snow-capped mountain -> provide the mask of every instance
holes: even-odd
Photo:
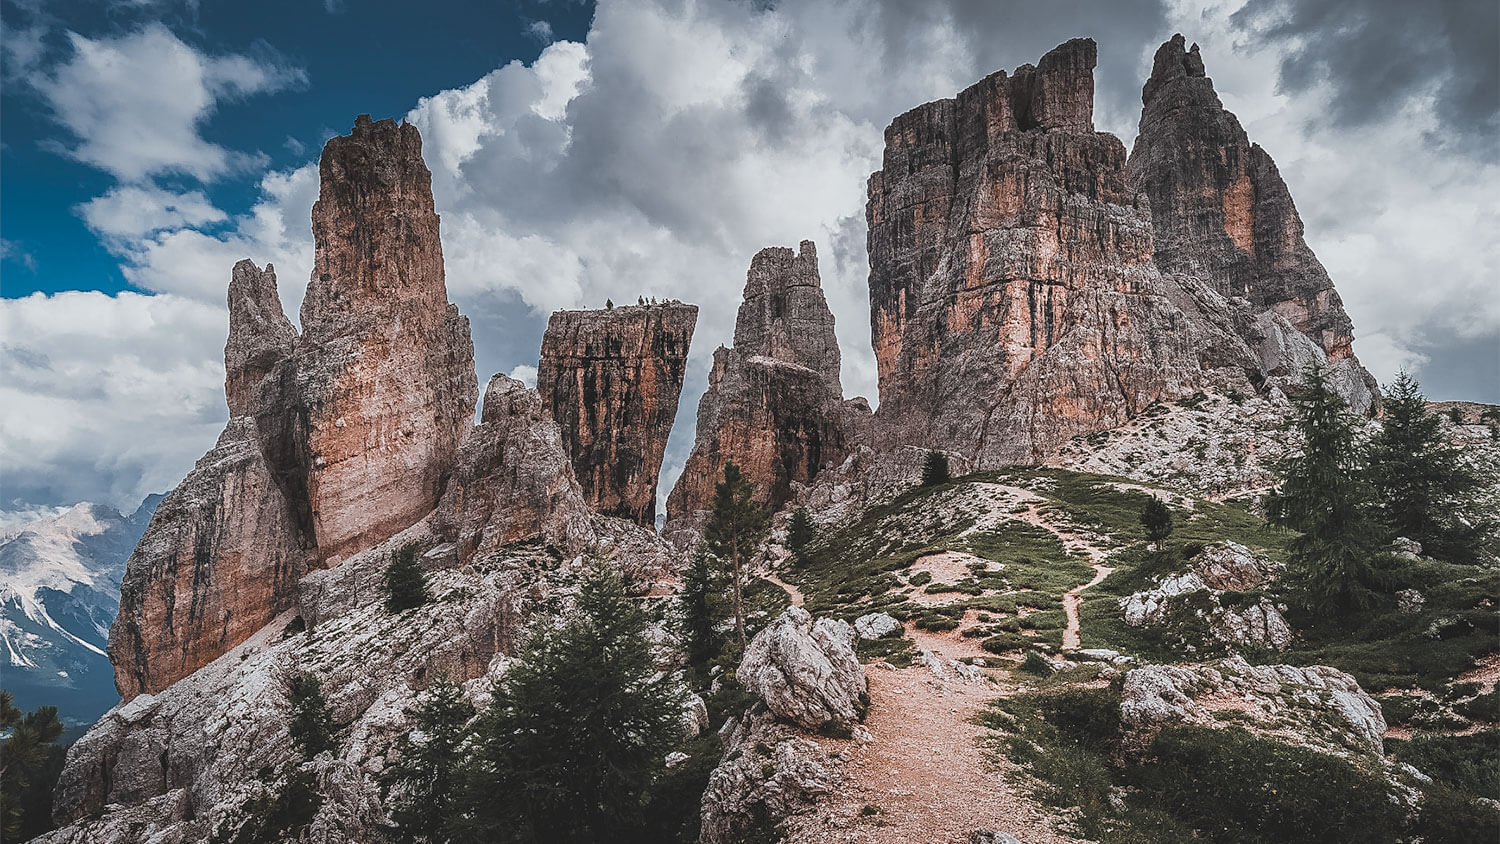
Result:
[[[128,518],[109,506],[81,502],[48,516],[0,531],[0,685],[14,694],[18,705],[25,709],[55,704],[65,722],[89,724],[118,701],[111,667],[105,653],[108,630],[118,610],[121,580],[128,559],[162,496],[152,495]]]

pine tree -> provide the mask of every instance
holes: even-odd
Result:
[[[297,673],[288,680],[288,696],[291,703],[291,713],[289,732],[294,743],[301,751],[305,759],[310,760],[322,752],[333,748],[333,723],[318,679],[310,674]]]
[[[1149,499],[1144,506],[1139,518],[1149,542],[1158,543],[1164,542],[1170,537],[1173,527],[1173,518],[1169,507],[1159,498],[1153,495]]]
[[[1474,562],[1481,542],[1484,518],[1473,510],[1473,494],[1483,485],[1481,479],[1464,464],[1459,450],[1445,442],[1441,418],[1428,410],[1417,382],[1403,371],[1387,390],[1381,432],[1374,438],[1370,450],[1371,480],[1377,492],[1382,519],[1390,536],[1406,537],[1420,542],[1427,554],[1458,562]]]
[[[683,577],[683,586],[678,598],[683,624],[683,631],[690,662],[696,664],[704,662],[716,655],[721,644],[717,626],[722,615],[721,604],[722,587],[706,550],[701,548],[693,557]]]
[[[815,527],[806,508],[797,508],[791,515],[787,529],[787,540],[788,548],[800,558],[804,550],[815,537]]]
[[[42,706],[28,714],[15,707],[10,691],[0,691],[0,730],[10,733],[0,744],[0,841],[24,841],[52,829],[52,793],[63,766],[66,751],[56,743],[64,731],[55,706]]]
[[[934,486],[946,483],[951,480],[949,462],[947,455],[941,451],[929,450],[925,457],[922,476],[922,486]]]
[[[470,838],[482,841],[563,844],[629,839],[641,823],[649,789],[664,768],[664,755],[681,736],[682,691],[673,677],[657,671],[647,637],[648,618],[625,594],[618,575],[597,567],[586,574],[577,603],[577,613],[562,629],[541,631],[524,646],[518,660],[504,676],[476,730],[474,751],[464,774],[462,809]]]
[[[426,582],[426,576],[418,561],[417,548],[416,544],[407,544],[398,550],[385,571],[384,582],[387,595],[386,606],[391,613],[398,613],[421,605],[430,600]]]
[[[432,684],[416,717],[416,729],[399,738],[400,759],[391,770],[388,781],[393,785],[390,814],[395,827],[394,839],[405,844],[450,842],[455,839],[459,822],[459,774],[467,724],[475,710],[462,698],[462,689],[444,677]]]
[[[1314,610],[1344,612],[1371,606],[1387,583],[1384,571],[1377,565],[1374,541],[1378,531],[1371,515],[1371,494],[1362,460],[1357,424],[1342,398],[1328,386],[1326,370],[1316,363],[1305,370],[1305,390],[1295,398],[1297,413],[1294,424],[1303,442],[1302,452],[1284,462],[1280,468],[1281,484],[1267,499],[1272,523],[1302,532],[1292,543],[1289,571],[1290,579]]]
[[[747,641],[743,600],[744,574],[752,555],[763,538],[768,526],[768,519],[763,510],[752,501],[753,487],[744,477],[738,466],[731,460],[724,464],[724,480],[716,484],[713,510],[705,531],[707,549],[730,568],[731,576],[732,606],[738,640],[742,647]]]

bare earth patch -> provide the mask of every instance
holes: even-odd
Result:
[[[972,720],[998,691],[994,686],[964,682],[953,676],[940,679],[923,665],[900,670],[869,668],[871,705],[865,725],[874,739],[869,743],[818,738],[827,750],[842,752],[848,759],[845,789],[810,813],[788,821],[788,841],[811,843],[906,844],[910,842],[965,844],[975,828],[1005,831],[1031,844],[1063,844],[1072,840],[1052,831],[1050,815],[1018,788],[1005,780],[1003,761],[994,761],[977,742],[987,731]],[[949,660],[963,655],[944,635],[917,632],[917,643]]]

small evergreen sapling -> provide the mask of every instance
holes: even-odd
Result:
[[[398,550],[386,570],[384,580],[387,595],[386,606],[391,613],[398,613],[421,605],[430,600],[425,574],[418,561],[417,548],[416,544],[407,544]]]
[[[815,527],[806,508],[797,508],[791,515],[787,529],[787,543],[790,550],[800,558],[805,549],[815,537]]]
[[[318,679],[310,674],[297,673],[288,680],[288,695],[291,705],[289,732],[293,742],[302,753],[305,759],[310,760],[322,752],[333,748],[333,723]]]
[[[1141,524],[1144,529],[1148,541],[1159,545],[1164,542],[1170,537],[1173,527],[1173,518],[1169,507],[1159,498],[1153,495],[1149,499],[1144,506],[1139,518]]]
[[[929,450],[925,457],[922,475],[922,486],[935,486],[947,483],[951,480],[949,461],[946,454],[937,450]]]

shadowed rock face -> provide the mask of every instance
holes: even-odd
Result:
[[[437,218],[417,128],[387,120],[376,123],[361,115],[351,135],[329,140],[320,162],[321,192],[312,214],[316,251],[314,271],[301,308],[303,335],[298,351],[298,389],[304,408],[309,471],[308,486],[319,558],[331,562],[380,542],[428,514],[438,502],[446,472],[473,417],[477,391],[468,321],[447,300]]]
[[[555,311],[543,339],[536,383],[543,406],[560,427],[563,443],[586,499],[600,513],[629,519],[646,526],[655,526],[657,480],[685,374],[686,362],[698,309],[693,305],[673,303],[594,310]]]
[[[108,642],[122,697],[159,691],[221,655],[291,606],[296,581],[310,569],[334,564],[354,552],[377,545],[433,511],[464,434],[470,429],[476,392],[467,322],[446,299],[436,216],[416,128],[361,116],[351,136],[330,140],[321,161],[322,189],[313,213],[318,261],[302,309],[301,337],[281,310],[274,271],[243,260],[234,267],[228,294],[230,325],[225,349],[226,397],[232,417],[218,443],[159,507],[123,576],[121,608]]]
[[[867,211],[872,333],[882,399],[875,425],[880,446],[933,445],[969,454],[979,467],[1037,461],[1074,436],[1112,427],[1157,400],[1189,394],[1204,385],[1201,333],[1167,294],[1183,299],[1183,292],[1164,286],[1153,259],[1150,209],[1126,182],[1126,151],[1116,137],[1092,131],[1094,42],[1075,39],[1046,54],[1037,66],[993,74],[951,99],[925,104],[897,118],[886,130],[883,167],[869,179]]]
[[[752,259],[736,324],[734,347],[716,349],[708,388],[698,404],[696,443],[667,503],[669,521],[677,524],[709,509],[725,461],[734,460],[755,487],[754,500],[775,510],[791,497],[791,483],[809,483],[823,466],[843,460],[870,415],[865,401],[844,402],[839,377],[840,356],[834,331],[834,320],[822,292],[814,244],[803,240],[797,252],[781,247],[765,248]]]
[[[1190,50],[1178,34],[1157,50],[1151,77],[1143,87],[1143,112],[1128,167],[1131,185],[1149,196],[1155,233],[1154,257],[1162,272],[1195,276],[1224,296],[1247,300],[1253,314],[1274,313],[1310,339],[1323,351],[1347,400],[1360,412],[1371,408],[1376,384],[1352,356],[1353,326],[1328,275],[1303,238],[1303,223],[1271,157],[1259,146],[1251,143],[1236,117],[1221,105],[1195,44]],[[1246,333],[1247,341],[1265,357],[1295,356],[1293,344],[1267,330]],[[1265,375],[1295,377],[1298,372],[1276,372],[1274,361]]]

